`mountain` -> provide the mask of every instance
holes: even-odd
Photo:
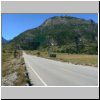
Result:
[[[2,37],[2,45],[5,45],[8,41]]]
[[[97,54],[98,50],[98,24],[96,23],[92,20],[86,20],[84,19],[67,16],[56,16],[48,19],[42,24],[39,27],[27,30],[23,32],[12,40],[10,41],[9,45],[12,45],[12,47],[17,48],[28,49],[32,49],[32,50],[41,48],[42,49],[47,49],[52,47],[53,45],[54,47],[53,51],[59,52],[76,53],[84,53],[93,54]]]

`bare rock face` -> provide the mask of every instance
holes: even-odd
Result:
[[[15,72],[7,76],[2,78],[2,86],[13,86],[15,84],[13,83],[17,78],[17,72]]]
[[[46,27],[44,26],[49,26],[61,24],[70,25],[70,24],[75,25],[79,25],[88,24],[86,25],[90,24],[90,21],[89,20],[87,21],[83,19],[73,18],[75,17],[68,17],[59,16],[55,17],[52,17],[46,20],[41,26]]]

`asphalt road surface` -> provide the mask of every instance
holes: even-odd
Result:
[[[25,60],[26,67],[29,74],[29,77],[31,81],[34,86],[97,86],[98,84],[98,68],[94,67],[78,65],[70,64],[64,62],[56,61],[52,60],[39,57],[26,54],[27,53],[23,52],[23,56]]]

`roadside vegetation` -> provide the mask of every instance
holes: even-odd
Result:
[[[26,53],[29,54],[38,56],[51,59],[55,60],[59,60],[59,61],[71,63],[75,64],[84,65],[93,66],[97,67],[98,65],[98,55],[94,55],[84,54],[75,54],[61,53],[55,53],[56,55],[56,57],[49,57],[48,52],[47,51],[43,51],[33,50],[34,51],[30,50],[26,50]],[[39,56],[38,54],[39,51]]]
[[[2,48],[2,86],[24,86],[28,85],[28,82],[29,80],[26,74],[27,72],[25,65],[24,60],[22,56],[22,51],[18,50],[15,50],[10,47],[7,46],[6,48],[6,46]]]

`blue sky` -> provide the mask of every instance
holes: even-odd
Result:
[[[5,39],[9,40],[14,38],[14,37],[18,35],[22,32],[28,29],[34,28],[39,26],[40,25],[47,19],[54,16],[71,16],[81,18],[83,18],[87,20],[91,19],[95,21],[97,24],[98,20],[98,14],[2,14],[2,35]]]

